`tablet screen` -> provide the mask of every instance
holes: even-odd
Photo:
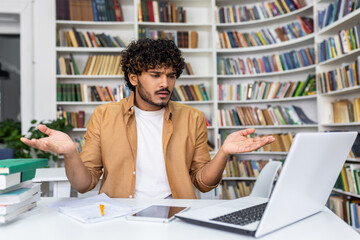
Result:
[[[176,213],[178,213],[187,208],[187,207],[168,206],[154,205],[153,205],[138,212],[132,215],[133,216],[141,217],[158,218],[168,219],[173,217]]]

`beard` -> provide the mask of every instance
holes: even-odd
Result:
[[[169,97],[167,100],[163,100],[163,101],[159,103],[155,103],[151,98],[151,94],[144,88],[139,80],[138,81],[138,93],[142,100],[143,100],[151,105],[158,107],[162,107],[161,108],[165,107],[168,103],[170,99],[171,94],[170,90],[166,88],[162,89],[159,90],[155,92],[155,94],[158,92],[162,91],[166,91],[169,93]]]

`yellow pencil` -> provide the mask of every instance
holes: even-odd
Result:
[[[106,207],[102,204],[100,204],[100,207],[101,215],[104,216],[104,207]]]

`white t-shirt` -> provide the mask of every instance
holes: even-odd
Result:
[[[171,193],[166,172],[162,144],[162,139],[163,121],[165,109],[163,108],[157,111],[144,111],[136,107],[135,108],[135,112],[137,132],[137,148],[136,171],[135,198],[151,199],[158,198],[167,198]]]

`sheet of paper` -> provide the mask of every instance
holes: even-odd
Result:
[[[104,193],[102,194],[92,197],[73,200],[63,201],[52,204],[48,206],[55,208],[60,212],[72,218],[84,223],[91,223],[100,222],[123,216],[128,214],[137,208],[130,205],[121,203],[115,200],[110,198]],[[105,206],[104,211],[104,216],[101,215],[100,204],[102,204]]]

